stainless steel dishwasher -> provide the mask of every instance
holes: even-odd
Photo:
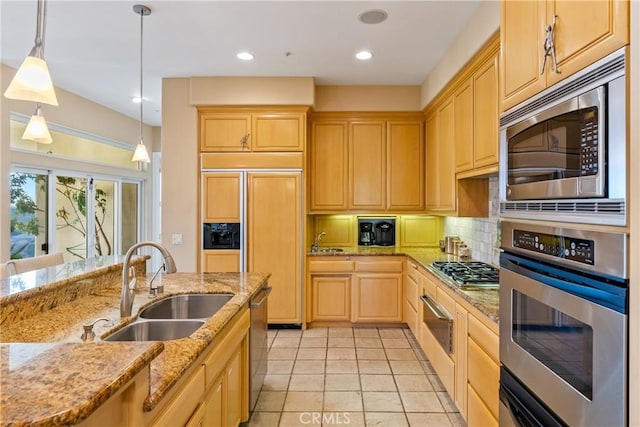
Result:
[[[250,303],[250,315],[251,319],[250,332],[250,346],[249,350],[250,364],[250,412],[254,409],[267,372],[268,359],[267,320],[268,297],[271,292],[272,288],[265,285],[259,292],[255,294]]]

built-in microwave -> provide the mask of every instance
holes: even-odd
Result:
[[[625,52],[624,48],[503,114],[500,120],[501,173],[501,214],[506,217],[542,219],[617,225],[626,225],[626,104]]]

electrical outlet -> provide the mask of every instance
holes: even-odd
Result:
[[[180,245],[183,243],[182,240],[182,234],[172,234],[172,244],[176,245]]]

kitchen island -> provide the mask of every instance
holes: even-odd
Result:
[[[183,389],[200,390],[200,394],[187,396],[193,407],[203,407],[205,390],[214,382],[213,371],[224,368],[218,362],[223,355],[216,351],[220,345],[232,343],[238,348],[238,359],[243,363],[246,356],[246,343],[243,339],[248,331],[248,305],[251,297],[265,285],[269,275],[254,273],[177,273],[156,278],[164,287],[164,293],[153,298],[149,297],[147,276],[138,276],[132,317],[120,318],[120,278],[107,284],[100,280],[86,280],[81,288],[87,292],[78,293],[78,282],[66,288],[67,276],[41,287],[29,297],[3,294],[0,298],[0,310],[12,315],[4,318],[0,335],[1,376],[0,381],[0,424],[5,425],[44,425],[49,426],[75,424],[84,421],[88,426],[115,419],[128,425],[154,425],[180,396]],[[195,332],[186,338],[160,342],[106,342],[101,339],[136,320],[137,312],[155,301],[173,295],[186,293],[232,293],[233,297]],[[93,341],[81,341],[82,326],[99,318],[110,319],[95,326],[96,336]],[[46,307],[37,295],[47,292]],[[246,383],[248,376],[244,372],[240,380]],[[14,310],[17,300],[22,309]]]

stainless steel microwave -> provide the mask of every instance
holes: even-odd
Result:
[[[621,50],[552,87],[502,115],[500,122],[501,172],[501,216],[510,217],[618,225],[626,225],[626,190],[627,170],[625,53]]]

